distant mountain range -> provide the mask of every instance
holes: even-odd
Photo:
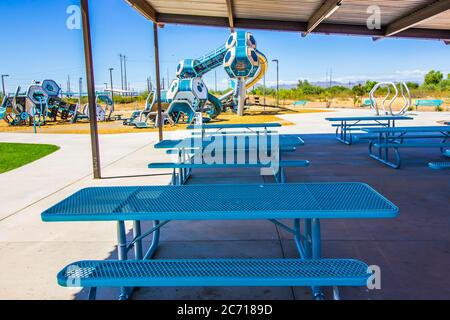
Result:
[[[359,84],[364,85],[366,81],[348,82],[346,83],[334,81],[330,82],[320,81],[316,81],[318,82],[310,82],[312,85],[321,87],[326,88],[332,86],[341,86],[349,88],[351,88]],[[289,89],[296,88],[298,84],[280,84],[279,87],[281,89]],[[276,89],[276,85],[274,86],[270,86],[270,88]]]

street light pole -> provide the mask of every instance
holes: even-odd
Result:
[[[110,76],[110,85],[111,93],[111,97],[113,104],[114,107],[114,96],[113,83],[113,79],[112,70],[113,72],[114,68],[109,68]]]
[[[6,96],[5,86],[4,82],[4,78],[9,77],[9,75],[5,74],[6,75],[1,75],[2,80],[2,84],[3,96]]]
[[[265,112],[266,104],[266,74],[264,74],[263,79],[263,100],[264,110]]]
[[[276,62],[277,66],[277,94],[277,106],[279,109],[279,61],[278,59],[274,59],[271,61]]]
[[[112,108],[112,112],[109,113],[109,118],[108,116],[109,120],[113,111],[114,112],[115,107],[114,98],[114,94],[113,79],[112,70],[113,72],[114,68],[109,68],[110,76],[110,88],[111,92]]]

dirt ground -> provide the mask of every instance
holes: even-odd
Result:
[[[215,119],[210,122],[239,123],[247,123],[280,122],[283,126],[292,124],[276,116],[276,115],[302,113],[321,112],[328,112],[326,102],[316,101],[309,101],[306,106],[293,106],[293,100],[280,100],[280,108],[273,107],[276,103],[276,99],[270,97],[266,97],[266,107],[251,105],[247,108],[243,117],[239,117],[231,112],[222,113]],[[88,134],[90,130],[88,121],[84,121],[74,124],[62,122],[50,122],[38,129],[38,133],[63,134]],[[107,122],[98,122],[99,134],[113,134],[157,131],[157,128],[152,128],[138,129],[132,126],[124,126],[121,121],[109,121]],[[120,114],[123,118],[127,118],[135,110],[142,110],[144,107],[144,103],[130,103],[128,104],[116,105],[116,109],[115,114]],[[0,132],[9,132],[34,133],[33,127],[12,127],[0,120]],[[331,104],[330,108],[341,108],[346,109],[355,108],[352,99],[334,99]],[[164,130],[169,131],[178,130],[182,130],[186,128],[186,124],[181,123],[176,125],[166,125]],[[401,109],[404,103],[402,99],[397,99],[392,106],[393,111],[397,111]],[[420,111],[435,111],[434,107],[420,107]],[[249,95],[249,102],[254,103],[254,97]],[[449,109],[448,104],[444,104],[443,110]],[[377,103],[381,106],[381,98]],[[260,103],[264,102],[260,96]]]
[[[281,119],[276,115],[299,113],[326,112],[328,110],[314,109],[308,109],[290,106],[281,106],[280,108],[255,106],[249,106],[243,117],[239,117],[235,114],[231,112],[226,112],[221,114],[210,123],[224,122],[222,123],[253,123],[278,122],[284,125],[291,125],[292,123]],[[54,122],[49,122],[45,125],[37,129],[37,133],[56,134],[89,134],[90,130],[89,122],[84,120],[74,124],[60,121]],[[122,120],[114,121],[98,122],[99,134],[114,134],[144,132],[153,132],[159,130],[156,128],[150,128],[138,129],[133,126],[126,126],[122,124]],[[23,126],[13,127],[2,121],[0,124],[0,132],[34,133],[34,127]],[[136,109],[141,109],[144,107],[131,104],[125,105],[116,105],[116,109],[115,114],[121,114],[123,119],[127,118]],[[166,131],[181,130],[186,129],[186,124],[181,123],[176,125],[166,125],[164,129]]]

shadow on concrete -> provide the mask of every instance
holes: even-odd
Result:
[[[446,161],[437,149],[402,149],[403,165],[399,170],[392,169],[368,157],[367,143],[362,141],[350,146],[337,142],[332,134],[301,135],[306,144],[294,153],[286,154],[285,159],[306,159],[312,161],[309,168],[290,168],[286,170],[287,183],[306,182],[364,182],[370,185],[400,208],[398,219],[322,220],[323,257],[355,258],[381,267],[381,290],[370,291],[359,288],[343,288],[342,299],[450,299],[450,280],[447,276],[450,265],[450,171],[431,171],[426,164],[431,161]],[[168,223],[161,231],[161,243],[155,258],[294,258],[298,256],[291,236],[267,221],[185,221]],[[135,292],[132,299],[311,299],[310,290],[303,288],[204,288],[142,288]],[[234,169],[214,172],[210,170],[195,170],[188,184],[239,183],[274,183],[273,178],[258,176],[258,170]],[[98,299],[116,299],[117,289],[100,289]],[[74,296],[75,299],[85,299],[88,293],[84,290]],[[117,259],[116,252],[111,252],[110,259]]]
[[[115,176],[103,177],[100,179],[105,180],[115,179],[132,178],[148,177],[161,176],[171,176],[171,173],[163,173],[159,174],[153,174],[135,175],[129,175]]]

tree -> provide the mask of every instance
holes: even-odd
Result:
[[[378,82],[369,80],[367,80],[364,86],[364,90],[368,93],[371,91]]]
[[[362,96],[366,93],[365,89],[360,83],[352,88],[352,92],[354,96],[354,103],[355,107],[358,103],[359,105],[361,104],[361,100]]]
[[[433,70],[432,70],[425,75],[424,84],[427,85],[437,85],[443,80],[443,76],[442,72]]]
[[[419,84],[418,84],[415,82],[406,82],[406,86],[407,85],[409,89],[417,89],[419,88]]]

